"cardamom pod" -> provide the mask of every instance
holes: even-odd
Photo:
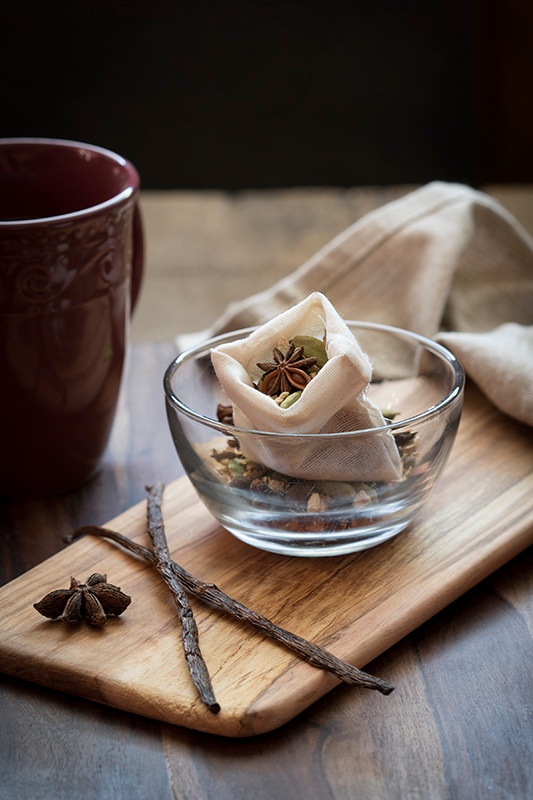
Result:
[[[316,364],[319,368],[323,367],[328,360],[325,343],[318,338],[306,335],[297,335],[290,340],[296,347],[303,347],[305,356],[307,358],[316,358]]]
[[[293,405],[302,395],[302,390],[298,390],[285,397],[279,404],[280,408],[286,409]]]

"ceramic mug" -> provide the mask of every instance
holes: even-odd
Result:
[[[109,439],[117,403],[127,347],[130,316],[138,298],[143,270],[143,236],[138,201],[140,178],[133,164],[116,154],[96,146],[64,140],[21,138],[0,140],[0,496],[60,493],[84,484],[97,471]]]

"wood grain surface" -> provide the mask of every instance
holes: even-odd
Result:
[[[329,649],[337,655],[361,668],[533,542],[533,443],[531,432],[501,415],[470,385],[456,444],[439,487],[416,522],[397,538],[370,550],[350,556],[318,559],[292,558],[262,552],[240,542],[217,525],[184,476],[166,488],[163,510],[171,552],[175,560],[203,580],[215,582],[221,589],[278,624]],[[118,550],[114,545],[90,538],[77,542],[0,590],[0,601],[3,611],[0,626],[0,668],[6,673],[163,721],[232,737],[257,735],[287,722],[339,683],[328,674],[299,661],[288,651],[238,622],[194,603],[203,650],[222,712],[215,716],[199,700],[188,675],[180,643],[179,622],[170,596],[155,571]],[[102,630],[58,624],[40,618],[31,605],[52,589],[68,587],[70,574],[82,580],[94,572],[101,572],[135,599],[122,618],[110,621]],[[107,525],[147,543],[145,502],[139,503]]]
[[[229,304],[266,289],[296,269],[332,239],[360,218],[384,204],[398,199],[418,187],[407,185],[385,187],[328,187],[296,188],[229,193],[220,191],[144,191],[140,197],[146,236],[146,267],[141,302],[137,308],[132,327],[133,342],[139,343],[170,340],[177,335],[207,328],[225,311]],[[482,187],[484,191],[503,205],[533,234],[533,205],[528,187],[494,185]]]
[[[529,800],[533,791],[533,742],[530,735],[533,721],[533,551],[530,547],[368,664],[369,672],[387,677],[397,688],[389,697],[340,685],[272,733],[242,738],[221,737],[140,716],[4,674],[0,675],[0,795],[3,800],[71,800],[73,787],[82,787],[85,800],[143,800],[154,797],[172,800],[277,800],[281,797],[293,800],[403,800],[408,797],[466,800],[484,800],[488,797]],[[144,486],[160,479],[170,484],[180,473],[168,431],[160,387],[162,371],[176,353],[170,343],[133,346],[124,392],[103,470],[88,484],[67,496],[13,500],[0,503],[0,579],[4,584],[64,548],[63,537],[82,524],[102,524],[145,498]],[[489,458],[483,472],[494,480],[500,468]],[[512,427],[518,437],[524,429]]]
[[[427,800],[529,800],[533,795],[533,547],[528,548],[474,586],[365,666],[369,672],[385,677],[397,687],[389,697],[341,684],[279,728],[261,735],[241,738],[222,737],[141,716],[0,673],[0,800],[71,800],[74,791],[88,800],[302,800]],[[170,484],[181,474],[166,423],[161,386],[162,371],[176,354],[170,339],[176,334],[206,326],[231,300],[266,286],[300,263],[362,213],[408,191],[403,187],[223,194],[146,193],[147,271],[142,299],[133,324],[135,341],[113,434],[101,471],[90,483],[64,496],[0,501],[0,583],[6,584],[65,548],[62,538],[80,525],[105,523],[143,500],[146,485],[162,479]],[[493,488],[506,479],[507,462],[494,461],[490,452],[478,471],[469,475],[463,460],[468,491],[482,504],[498,503]],[[484,187],[533,233],[532,186]],[[441,505],[447,473],[431,503],[439,503],[441,517],[457,515],[457,497]],[[530,432],[511,424],[514,438],[530,439]],[[511,500],[510,525],[522,509]],[[491,428],[481,423],[480,434],[490,438]],[[497,438],[496,452],[502,453],[502,440]]]

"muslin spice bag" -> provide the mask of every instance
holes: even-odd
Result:
[[[402,464],[394,438],[389,431],[353,437],[309,438],[304,440],[296,434],[324,434],[366,430],[387,425],[382,412],[365,394],[372,376],[372,365],[348,327],[324,294],[315,292],[296,305],[255,330],[248,337],[214,348],[211,352],[212,363],[219,380],[233,406],[233,420],[237,428],[295,435],[281,440],[271,437],[239,433],[238,438],[241,450],[248,458],[282,474],[309,480],[363,481],[393,481],[402,478]],[[274,348],[278,348],[278,355],[285,355],[291,341],[299,342],[309,336],[324,343],[327,359],[290,406],[285,408],[278,404],[274,397],[257,389],[266,372],[260,366],[276,363],[273,357]]]

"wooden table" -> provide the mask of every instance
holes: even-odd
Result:
[[[361,217],[384,204],[400,198],[416,187],[404,185],[387,187],[323,188],[299,188],[228,193],[217,191],[147,191],[142,194],[142,208],[146,233],[147,264],[142,299],[134,317],[132,332],[134,342],[169,340],[177,334],[205,328],[224,312],[228,304],[269,288],[302,264],[335,236]],[[533,186],[486,186],[483,190],[501,203],[533,234]]]
[[[373,674],[382,675],[402,689],[384,700],[374,693],[341,685],[283,727],[255,738],[232,740],[164,724],[4,676],[0,680],[0,798],[8,800],[69,799],[75,794],[88,799],[183,798],[229,800],[376,798],[525,799],[533,795],[533,677],[533,552],[530,548],[365,667]],[[158,480],[170,482],[182,472],[167,430],[161,387],[162,372],[176,351],[168,340],[132,344],[125,384],[111,442],[100,474],[80,490],[59,498],[0,503],[0,583],[7,582],[63,548],[62,537],[82,524],[104,523],[146,496],[144,486]],[[211,275],[198,291],[208,291]]]

